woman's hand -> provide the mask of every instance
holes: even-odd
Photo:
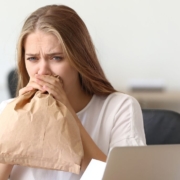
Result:
[[[21,95],[25,94],[25,93],[35,89],[37,89],[43,92],[45,91],[40,85],[36,83],[36,79],[38,78],[32,77],[31,77],[28,84],[27,85],[27,86],[19,90],[19,95]]]
[[[45,91],[46,91],[50,94],[57,100],[63,102],[67,100],[67,98],[63,88],[63,83],[61,78],[60,80],[60,78],[48,75],[40,75],[36,74],[35,76],[36,80],[35,81],[42,89],[40,90]]]
[[[72,108],[69,102],[65,92],[63,88],[63,83],[62,79],[57,77],[46,75],[37,75],[39,74],[35,75],[36,81],[35,79],[36,83],[43,89],[39,89],[42,91],[46,91],[50,94],[57,100],[61,102],[67,106],[67,108],[72,109]]]
[[[34,89],[37,89],[41,91],[42,92],[47,92],[52,95],[55,99],[61,102],[67,106],[68,108],[72,110],[72,108],[69,102],[65,92],[63,88],[63,81],[59,78],[53,76],[47,75],[39,75],[37,74],[33,77],[31,77],[29,82],[26,87],[25,87],[21,89],[20,88],[19,95],[21,95]]]

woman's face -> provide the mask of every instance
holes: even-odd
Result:
[[[36,31],[36,32],[29,34],[25,40],[24,46],[25,50],[25,64],[29,77],[33,77],[35,74],[46,75],[59,75],[61,78],[63,82],[63,86],[66,93],[67,94],[68,94],[77,89],[80,89],[80,84],[78,74],[78,72],[70,65],[66,55],[63,51],[61,44],[57,38],[57,37],[52,34],[43,32],[44,31]]]

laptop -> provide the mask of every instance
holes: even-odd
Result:
[[[147,145],[149,146],[127,147],[116,147],[111,150],[108,156],[107,163],[104,172],[102,180],[180,180],[180,145]]]

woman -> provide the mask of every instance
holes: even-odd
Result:
[[[84,172],[91,159],[97,159],[105,162],[107,155],[110,149],[116,146],[122,146],[145,145],[145,139],[141,109],[137,101],[133,98],[127,95],[117,92],[107,80],[99,63],[96,55],[94,47],[87,29],[84,23],[75,11],[67,6],[59,5],[50,5],[41,8],[32,13],[25,22],[19,39],[17,48],[18,52],[18,73],[19,79],[17,91],[21,95],[36,88],[42,92],[46,91],[51,94],[55,99],[64,103],[73,115],[79,127],[84,150],[84,156],[81,169],[81,174]],[[81,175],[76,175],[71,173],[58,171],[39,169],[26,167],[6,165],[1,164],[0,169],[0,174],[4,174],[0,180],[4,180],[10,175],[12,180],[48,180],[53,179],[72,180],[79,179]],[[6,101],[1,104],[1,110],[10,101]],[[60,81],[51,75],[59,75]]]

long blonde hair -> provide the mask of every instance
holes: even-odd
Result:
[[[110,83],[106,78],[102,69],[100,65],[96,54],[95,49],[88,31],[86,26],[82,20],[74,10],[69,7],[62,5],[47,5],[49,6],[42,7],[38,9],[29,16],[25,22],[23,27],[18,41],[17,48],[18,83],[17,92],[22,88],[26,86],[29,81],[29,77],[25,66],[24,53],[24,42],[27,36],[31,33],[38,29],[53,34],[61,41],[63,48],[67,55],[70,63],[79,73],[79,77],[81,85],[84,91],[89,94],[107,95],[116,91]]]

